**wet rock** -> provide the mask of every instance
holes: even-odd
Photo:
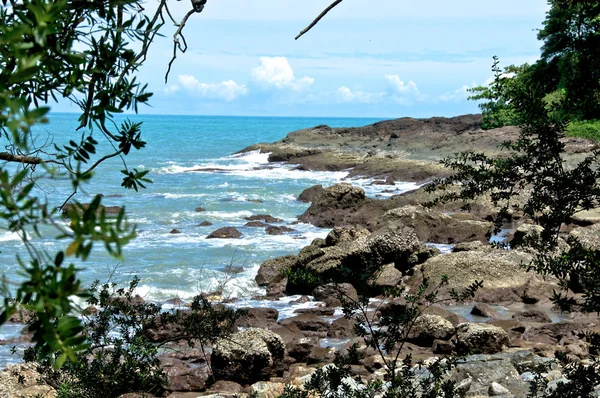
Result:
[[[286,344],[286,348],[288,355],[294,359],[299,362],[307,362],[310,354],[314,347],[319,347],[319,337],[304,337],[296,338]]]
[[[195,210],[195,212],[205,212],[206,210],[206,209],[201,207],[197,207]]]
[[[535,310],[533,309],[531,310],[520,311],[513,314],[512,318],[516,320],[523,321],[543,323],[551,323],[552,321],[550,317],[544,312],[540,310]]]
[[[417,318],[409,334],[408,340],[420,346],[428,347],[432,346],[434,340],[448,340],[454,334],[455,330],[454,326],[447,320],[437,315],[429,315],[425,314]]]
[[[243,218],[246,220],[249,221],[262,221],[266,223],[276,223],[281,222],[284,220],[277,218],[270,216],[272,215],[264,214],[257,214],[259,215],[254,215],[247,217]]]
[[[322,285],[315,288],[311,294],[315,299],[315,300],[324,302],[329,307],[337,307],[341,306],[343,300],[358,301],[358,294],[355,288],[349,283],[341,283],[337,284],[331,283],[330,284]]]
[[[502,351],[503,348],[510,346],[509,336],[504,329],[488,324],[464,323],[457,326],[456,331],[456,348],[459,353],[481,354],[493,354]]]
[[[207,226],[211,226],[214,224],[208,221],[204,221],[202,222],[198,225],[202,227]]]
[[[322,332],[326,333],[329,328],[329,322],[326,320],[316,315],[312,314],[302,314],[293,317],[284,319],[278,322],[282,326],[296,328],[304,332]]]
[[[306,189],[299,195],[298,199],[299,201],[307,203],[312,202],[314,197],[322,194],[324,190],[323,186],[319,184]]]
[[[208,239],[234,239],[242,237],[242,233],[235,228],[233,227],[223,227],[213,232],[205,238]]]
[[[270,331],[254,328],[250,328],[234,334],[227,339],[221,339],[214,345],[211,360],[213,371],[216,379],[231,380],[245,384],[249,384],[263,380],[269,380],[271,376],[279,375],[283,372],[282,365],[285,347],[282,338]]]
[[[282,235],[286,233],[295,232],[295,230],[291,228],[283,226],[268,226],[265,230],[266,233],[270,235]]]
[[[77,213],[81,215],[83,211],[87,210],[90,204],[86,203],[80,205],[81,207],[71,204],[67,204],[62,207],[61,212],[63,216],[67,216],[72,211],[77,211]],[[107,215],[115,216],[119,214],[123,209],[122,207],[118,206],[105,206],[100,204],[97,211],[97,216],[103,212]]]
[[[170,232],[170,234],[181,234],[181,231],[177,229],[172,229]]]
[[[250,328],[258,328],[267,329],[276,324],[279,314],[277,310],[273,308],[249,308],[242,308],[247,311],[247,314],[237,320],[235,324],[239,327]]]
[[[356,322],[354,320],[345,318],[338,318],[332,322],[328,331],[327,336],[333,338],[346,338],[355,336],[355,326]]]
[[[294,313],[303,314],[311,314],[323,317],[326,316],[333,316],[335,311],[335,309],[334,308],[322,307],[315,307],[313,308],[304,308],[295,310]]]
[[[202,391],[206,389],[207,382],[211,378],[212,374],[208,366],[192,367],[187,364],[183,361],[179,361],[163,368],[168,380],[167,389],[171,391],[185,392],[188,391]]]
[[[265,227],[269,225],[261,221],[249,221],[243,226],[248,227]]]
[[[497,311],[493,309],[488,305],[484,303],[478,303],[473,306],[473,307],[470,313],[473,315],[490,318],[497,318],[498,316],[499,315]]]
[[[279,257],[265,261],[261,265],[255,278],[255,280],[259,286],[265,286],[283,280],[285,271],[289,270],[296,262],[296,256],[289,255],[287,256]]]

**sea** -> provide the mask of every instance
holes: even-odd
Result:
[[[175,298],[187,300],[200,293],[220,292],[224,298],[238,298],[238,305],[265,305],[252,298],[265,292],[253,281],[262,261],[279,256],[296,253],[314,239],[326,237],[328,230],[297,222],[297,216],[303,213],[309,205],[296,199],[304,189],[317,184],[328,186],[344,181],[363,187],[369,197],[384,197],[418,188],[415,183],[397,182],[395,186],[372,185],[369,178],[347,179],[348,171],[331,172],[297,170],[294,165],[268,162],[269,154],[256,151],[236,154],[242,149],[253,144],[280,140],[290,132],[323,124],[333,127],[357,127],[380,121],[372,118],[184,116],[153,115],[128,115],[115,118],[117,125],[128,119],[134,122],[142,122],[142,138],[148,143],[140,151],[133,150],[125,159],[129,168],[148,171],[152,183],[137,192],[121,188],[123,162],[118,157],[105,161],[96,171],[92,180],[78,190],[74,198],[83,203],[89,202],[98,194],[104,195],[102,204],[124,206],[128,220],[136,225],[137,237],[125,247],[122,260],[108,256],[102,245],[97,244],[87,261],[81,262],[68,258],[80,269],[78,276],[86,287],[97,281],[126,285],[135,275],[141,279],[135,292],[149,301],[162,303]],[[61,146],[81,137],[76,114],[56,113],[50,115],[50,122],[34,130],[35,142],[51,153],[54,144]],[[3,228],[0,232],[0,271],[13,285],[23,279],[22,271],[15,260],[16,256],[27,257],[19,237]],[[66,178],[37,180],[36,193],[44,198],[53,206],[60,206],[73,191]],[[263,228],[245,227],[245,218],[258,214],[268,214],[284,221],[273,225],[286,226],[295,231],[279,235],[268,235]],[[52,229],[42,228],[45,236],[41,238],[32,237],[38,248],[52,253],[67,248],[68,240],[56,240],[56,234]],[[226,226],[236,227],[243,235],[237,239],[205,239],[214,230]],[[0,365],[19,361],[19,356],[0,348]],[[0,340],[14,337],[19,330],[11,325],[0,328]],[[99,131],[93,131],[94,136],[100,143],[99,153],[106,153],[111,149]],[[269,306],[276,306],[284,315],[293,310],[289,299]],[[210,226],[199,226],[203,222],[210,222]]]

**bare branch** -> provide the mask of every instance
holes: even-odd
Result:
[[[7,152],[0,152],[0,159],[5,161],[22,163],[27,164],[36,165],[42,163],[43,161],[41,158],[32,156],[22,155],[14,155]]]
[[[302,36],[308,32],[326,15],[334,8],[342,2],[344,0],[336,0],[331,4],[318,16],[314,19],[312,23],[299,33],[295,38],[295,40],[297,40]]]
[[[189,11],[178,25],[178,29],[176,31],[173,36],[173,56],[168,65],[167,71],[165,75],[165,85],[168,81],[168,77],[171,70],[172,65],[176,58],[178,49],[183,53],[185,53],[187,49],[187,44],[185,38],[182,33],[182,31],[186,24],[189,17],[197,12],[193,9]],[[181,38],[183,45],[183,47],[180,41]]]

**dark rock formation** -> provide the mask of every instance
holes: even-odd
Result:
[[[238,238],[242,237],[242,233],[237,230],[236,228],[232,227],[223,227],[213,232],[205,238],[207,239],[211,239],[215,238],[222,239],[231,239]]]

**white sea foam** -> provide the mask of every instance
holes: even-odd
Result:
[[[185,194],[177,193],[160,193],[157,195],[162,195],[164,198],[169,199],[193,198],[204,198],[210,196],[209,194],[205,193],[192,193],[194,194],[188,193],[183,193]]]
[[[18,233],[12,232],[6,232],[1,234],[0,235],[0,242],[18,241],[21,239]]]
[[[245,161],[249,163],[261,164],[265,164],[269,163],[268,158],[271,154],[270,152],[266,153],[262,152],[259,149],[254,151],[250,151],[243,153],[231,155],[220,159],[228,160],[231,159],[236,159]]]

